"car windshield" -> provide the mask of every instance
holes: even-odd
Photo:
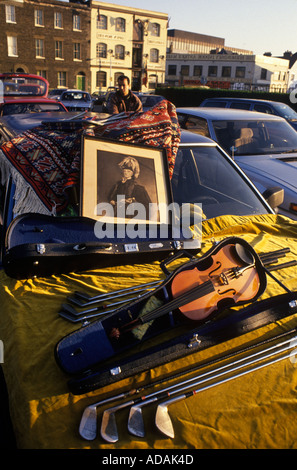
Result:
[[[58,103],[6,103],[3,107],[2,115],[25,114],[30,113],[43,112],[56,111],[60,112],[61,111],[65,111],[65,108]]]
[[[41,79],[28,77],[29,78],[23,77],[6,77],[0,80],[3,84],[4,96],[45,96],[47,92],[47,86],[46,82]]]
[[[180,145],[177,156],[172,181],[172,188],[174,201],[180,205],[184,203],[202,204],[202,211],[206,219],[224,215],[243,215],[262,214],[267,213],[267,209],[249,184],[243,178],[241,174],[216,146]]]
[[[238,156],[281,153],[289,153],[297,150],[297,133],[287,122],[279,120],[240,120],[236,121],[232,120],[215,120],[213,124],[217,142],[231,155]]]
[[[289,106],[285,104],[279,103],[274,103],[274,106],[277,110],[279,114],[279,115],[288,120],[297,120],[297,113]]]

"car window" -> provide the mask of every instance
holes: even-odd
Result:
[[[208,101],[203,104],[203,106],[208,107],[214,107],[225,108],[227,105],[227,103],[222,101]]]
[[[297,113],[289,106],[283,103],[274,103],[274,107],[275,107],[279,115],[286,119],[293,120],[297,120]]]
[[[184,203],[193,203],[202,204],[202,210],[206,218],[210,218],[226,214],[241,215],[260,214],[267,213],[267,209],[263,205],[257,195],[243,179],[241,175],[217,147],[209,146],[193,146],[184,147],[180,145],[177,155],[172,181],[172,188],[174,200],[180,205]]]
[[[253,110],[254,108],[254,111],[270,114],[275,114],[273,110],[270,106],[261,104],[255,104]]]
[[[240,109],[249,110],[251,105],[249,103],[237,102],[233,102],[230,104],[230,108],[236,109]]]
[[[209,132],[207,122],[205,119],[194,116],[188,116],[185,120],[184,125],[183,123],[183,128],[195,133],[209,137]]]
[[[237,156],[244,155],[250,155],[269,154],[296,151],[297,147],[297,133],[287,122],[280,120],[240,120],[236,121],[218,120],[212,122],[218,143],[231,155]]]

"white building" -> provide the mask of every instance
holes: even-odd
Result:
[[[289,60],[263,55],[227,53],[224,49],[223,53],[209,54],[167,54],[166,63],[166,82],[171,85],[176,86],[182,85],[187,86],[193,86],[206,85],[212,88],[239,89],[245,89],[275,92],[286,92],[288,88],[289,74]]]
[[[107,3],[93,0],[91,15],[91,55],[90,59],[91,79],[91,86],[92,92],[103,90],[117,85],[117,77],[122,74],[127,75],[130,79],[132,89],[136,91],[146,91],[153,90],[158,84],[165,81],[166,46],[168,14],[155,12]]]

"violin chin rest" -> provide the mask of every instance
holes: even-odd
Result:
[[[236,243],[234,247],[235,253],[241,262],[247,265],[253,264],[254,262],[254,257],[250,251],[245,247],[240,244]]]

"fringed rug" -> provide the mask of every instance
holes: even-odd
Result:
[[[170,102],[164,100],[148,111],[141,113],[126,113],[115,120],[113,116],[103,124],[99,122],[84,120],[77,122],[46,123],[36,128],[24,132],[10,141],[2,145],[0,152],[0,168],[3,182],[11,175],[16,185],[16,194],[18,198],[15,205],[14,212],[16,214],[27,212],[51,213],[55,215],[62,215],[69,203],[67,191],[70,187],[79,185],[80,175],[81,147],[81,140],[83,132],[92,133],[96,136],[120,141],[152,146],[166,149],[168,161],[170,177],[172,176],[176,155],[180,140],[180,129],[175,108]]]

